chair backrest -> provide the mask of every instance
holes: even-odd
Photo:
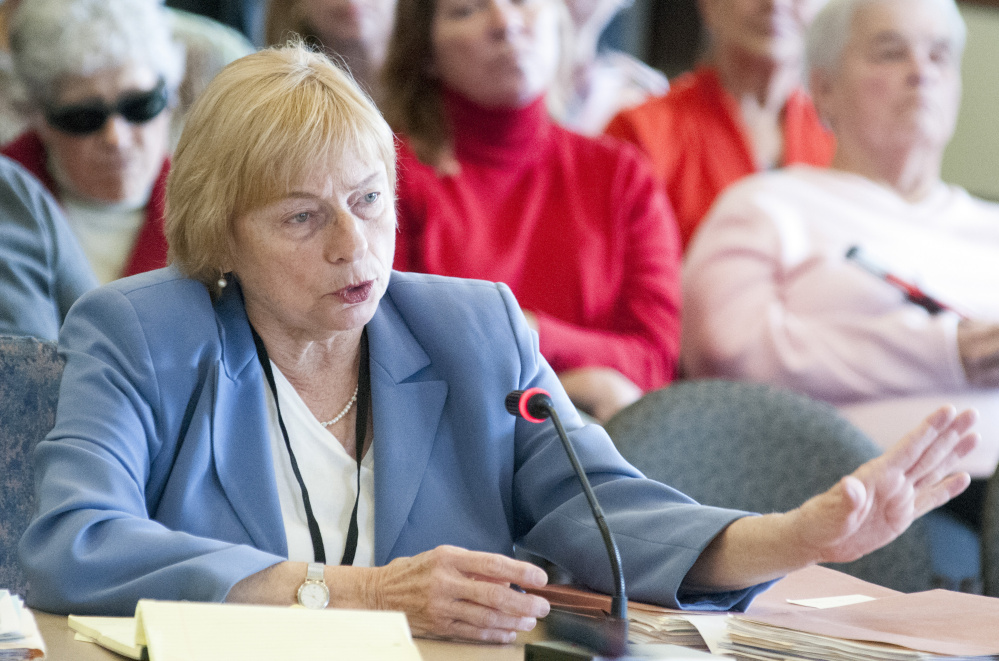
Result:
[[[766,513],[791,509],[835,484],[838,479],[881,452],[874,443],[837,413],[833,407],[794,393],[759,384],[713,380],[679,382],[646,396],[611,419],[605,427],[624,457],[649,477],[675,487],[704,504]],[[853,563],[834,567],[863,579],[903,591],[925,590],[942,584],[935,568],[925,516],[890,545]],[[977,557],[977,539],[970,555]],[[969,571],[977,577],[977,562]]]
[[[999,470],[997,470],[989,480],[987,485],[983,508],[981,538],[982,554],[983,594],[999,598]]]
[[[63,365],[55,343],[24,337],[0,336],[0,587],[22,595],[26,593],[26,581],[17,560],[17,544],[34,511],[34,499],[31,454],[34,447],[54,425],[56,406]]]

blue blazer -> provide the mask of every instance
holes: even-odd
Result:
[[[214,305],[203,285],[166,269],[122,280],[87,294],[70,311],[60,338],[66,361],[55,428],[34,453],[39,511],[21,541],[20,556],[29,578],[30,605],[53,612],[131,614],[139,598],[221,601],[236,582],[286,558],[287,550],[268,438],[266,389],[238,286],[231,285]],[[394,272],[386,293],[368,327],[374,440],[375,510],[375,559],[379,565],[445,544],[510,555],[515,544],[559,564],[596,589],[611,590],[610,565],[570,464],[550,424],[533,424],[510,416],[503,406],[507,391],[537,386],[550,390],[618,539],[631,597],[676,606],[683,578],[705,545],[741,513],[700,506],[676,491],[645,478],[621,458],[600,426],[583,426],[552,370],[545,362],[512,294],[505,285]],[[710,595],[682,595],[684,607],[745,607],[757,589]]]

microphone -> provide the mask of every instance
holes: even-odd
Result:
[[[620,656],[626,652],[628,627],[625,581],[621,565],[620,553],[588,478],[562,425],[550,394],[542,388],[535,387],[525,390],[515,390],[506,395],[505,404],[508,413],[534,423],[540,423],[550,418],[554,426],[576,474],[602,537],[609,557],[616,590],[612,598],[610,618],[602,620],[589,616],[553,609],[546,620],[547,626],[553,635],[593,648],[600,654],[613,657]]]
[[[526,390],[515,390],[506,395],[505,405],[508,412],[516,417],[521,417],[533,423],[541,423],[554,412],[554,404],[548,392],[541,388],[534,387]]]

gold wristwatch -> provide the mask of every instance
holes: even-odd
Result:
[[[324,579],[324,565],[320,563],[309,563],[306,578],[297,591],[297,601],[302,606],[311,609],[323,609],[329,604],[330,593]]]

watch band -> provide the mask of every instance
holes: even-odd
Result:
[[[324,565],[320,563],[309,563],[306,578],[297,591],[297,598],[299,605],[312,609],[322,609],[328,607],[330,594],[324,579]]]
[[[322,563],[309,563],[307,570],[306,581],[316,581],[325,584],[324,575],[324,566]]]

